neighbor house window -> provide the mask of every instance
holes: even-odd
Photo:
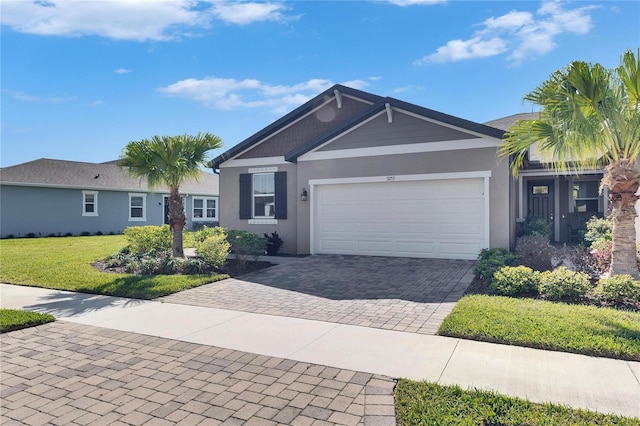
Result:
[[[270,168],[266,168],[255,170],[249,169],[256,173],[240,174],[240,200],[239,213],[240,219],[248,219],[250,224],[277,223],[278,219],[287,219],[287,176],[286,172],[279,172]]]
[[[193,197],[192,201],[193,205],[192,214],[192,218],[194,221],[217,220],[217,198],[199,197]]]
[[[98,216],[98,191],[83,191],[83,207],[82,216]]]
[[[146,221],[146,194],[129,193],[129,221]]]
[[[600,212],[599,203],[599,182],[595,180],[573,181],[573,212]]]

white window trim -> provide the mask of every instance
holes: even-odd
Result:
[[[82,193],[83,194],[82,201],[82,216],[90,217],[94,216],[92,217],[98,216],[98,191],[87,191],[83,190]],[[88,195],[93,195],[94,197],[93,206],[94,204],[94,211],[92,212],[87,212],[86,209],[87,204],[86,197]]]
[[[252,185],[251,191],[252,209],[252,219],[256,219],[260,221],[264,221],[265,220],[270,221],[275,219],[275,171],[268,171],[270,172],[254,173],[251,175]],[[261,194],[257,196],[263,197],[271,195],[274,200],[274,216],[257,216],[255,213],[255,201],[256,195],[254,189],[254,177],[263,175],[271,175],[274,185],[274,192],[271,194]]]
[[[130,222],[139,222],[146,221],[146,199],[147,193],[129,193],[128,214]],[[133,206],[131,205],[131,201],[133,197],[142,197],[142,217],[131,217],[131,210]]]
[[[218,219],[219,206],[218,197],[192,196],[192,207],[191,211],[192,221],[196,222],[217,221]],[[206,217],[207,205],[207,201],[214,200],[215,202],[215,217]],[[195,200],[203,200],[203,217],[195,217]]]

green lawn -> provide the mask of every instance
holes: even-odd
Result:
[[[539,300],[480,295],[467,295],[460,300],[438,330],[440,335],[507,344],[613,358],[640,361],[640,313],[590,306],[564,304]]]
[[[100,272],[90,264],[114,253],[127,244],[123,235],[108,236],[64,237],[14,239],[0,239],[0,256],[2,260],[0,268],[0,282],[80,292],[146,299],[151,299],[226,278],[225,274],[213,275],[167,275],[145,276]]]
[[[611,425],[640,426],[640,419],[601,414],[552,404],[538,404],[517,398],[508,397],[491,392],[476,390],[466,391],[457,386],[443,386],[425,382],[418,382],[407,380],[400,380],[396,388],[396,415],[400,426],[437,425],[528,425],[532,426],[599,425]]]
[[[50,322],[55,321],[55,317],[53,315],[28,311],[9,309],[0,309],[0,333],[3,333],[44,324]]]

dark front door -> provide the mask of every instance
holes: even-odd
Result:
[[[539,181],[529,181],[528,186],[528,216],[534,216],[541,217],[547,220],[553,235],[554,193],[554,180],[541,180]]]

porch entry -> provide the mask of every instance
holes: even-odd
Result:
[[[528,216],[537,216],[545,219],[553,232],[554,226],[554,180],[534,180],[528,182]]]

